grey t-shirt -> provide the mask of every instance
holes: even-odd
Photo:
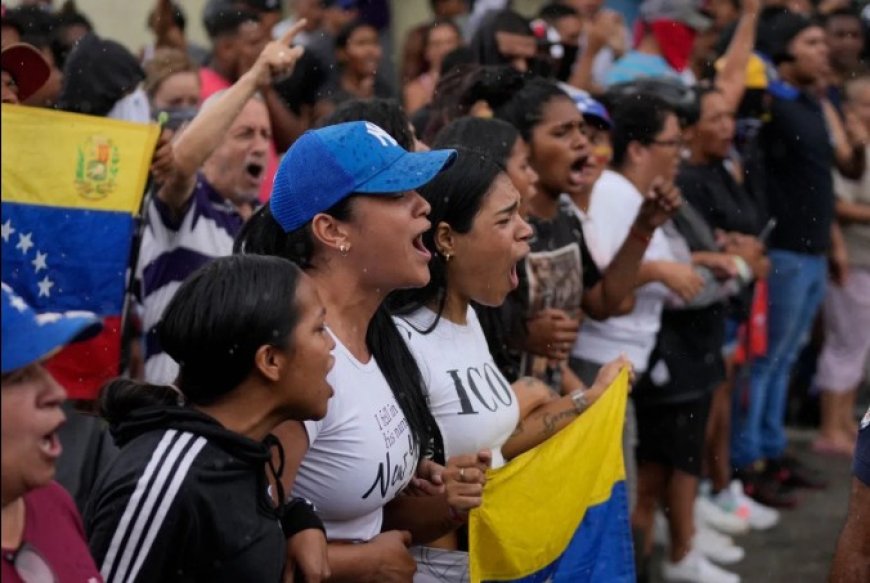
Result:
[[[870,268],[870,223],[851,223],[842,225],[842,230],[846,245],[850,265],[866,268]],[[838,199],[870,206],[870,167],[864,171],[863,178],[857,181],[847,179],[835,171],[834,176],[834,190]],[[870,146],[866,146],[865,154],[870,161]]]

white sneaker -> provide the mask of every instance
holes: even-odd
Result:
[[[661,510],[656,510],[654,517],[654,521],[653,540],[654,544],[668,548],[670,541],[670,536],[667,521],[667,519]]]
[[[740,583],[740,577],[715,565],[695,550],[691,550],[680,562],[672,563],[666,559],[663,563],[662,572],[663,580],[671,582],[700,583]]]
[[[749,531],[750,527],[747,519],[726,511],[721,508],[711,500],[705,496],[699,496],[695,502],[695,516],[700,522],[725,534],[732,535],[739,535],[744,534]]]
[[[745,494],[742,483],[738,480],[733,480],[728,489],[720,492],[711,499],[721,509],[746,519],[751,528],[757,530],[766,530],[778,524],[781,515],[777,510],[760,504]]]
[[[692,547],[709,559],[721,564],[732,564],[740,561],[745,557],[745,552],[743,548],[735,545],[731,538],[705,526],[696,523],[696,531],[692,541]]]

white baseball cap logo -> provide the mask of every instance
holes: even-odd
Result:
[[[370,122],[365,122],[367,133],[378,139],[383,147],[394,146],[399,146],[396,140],[384,130],[378,126]]]

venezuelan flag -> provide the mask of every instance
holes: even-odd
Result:
[[[517,582],[634,582],[635,578],[622,449],[622,432],[627,394],[628,372],[624,370],[615,382],[593,406],[571,424],[539,446],[514,459],[506,465],[489,473],[482,506],[471,513],[469,525],[470,568],[472,582],[506,581]]]
[[[139,211],[152,155],[160,129],[155,125],[134,124],[95,117],[13,105],[2,105],[2,153],[0,159],[2,202],[0,225],[2,236],[2,279],[39,311],[89,310],[105,317],[105,331],[95,339],[66,348],[49,362],[49,368],[73,398],[93,398],[104,381],[118,374],[120,358],[120,325],[134,225],[134,215]]]

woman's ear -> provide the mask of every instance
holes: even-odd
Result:
[[[351,242],[349,236],[349,232],[345,224],[324,213],[319,213],[312,219],[311,228],[313,239],[328,248],[338,251],[343,246],[349,246]]]
[[[255,354],[255,366],[261,375],[270,381],[277,382],[281,377],[282,370],[286,363],[286,358],[277,347],[270,345],[264,345],[259,348]]]
[[[434,236],[434,240],[435,248],[439,254],[446,257],[454,255],[455,251],[454,247],[455,243],[451,227],[446,223],[442,221],[435,227]]]

